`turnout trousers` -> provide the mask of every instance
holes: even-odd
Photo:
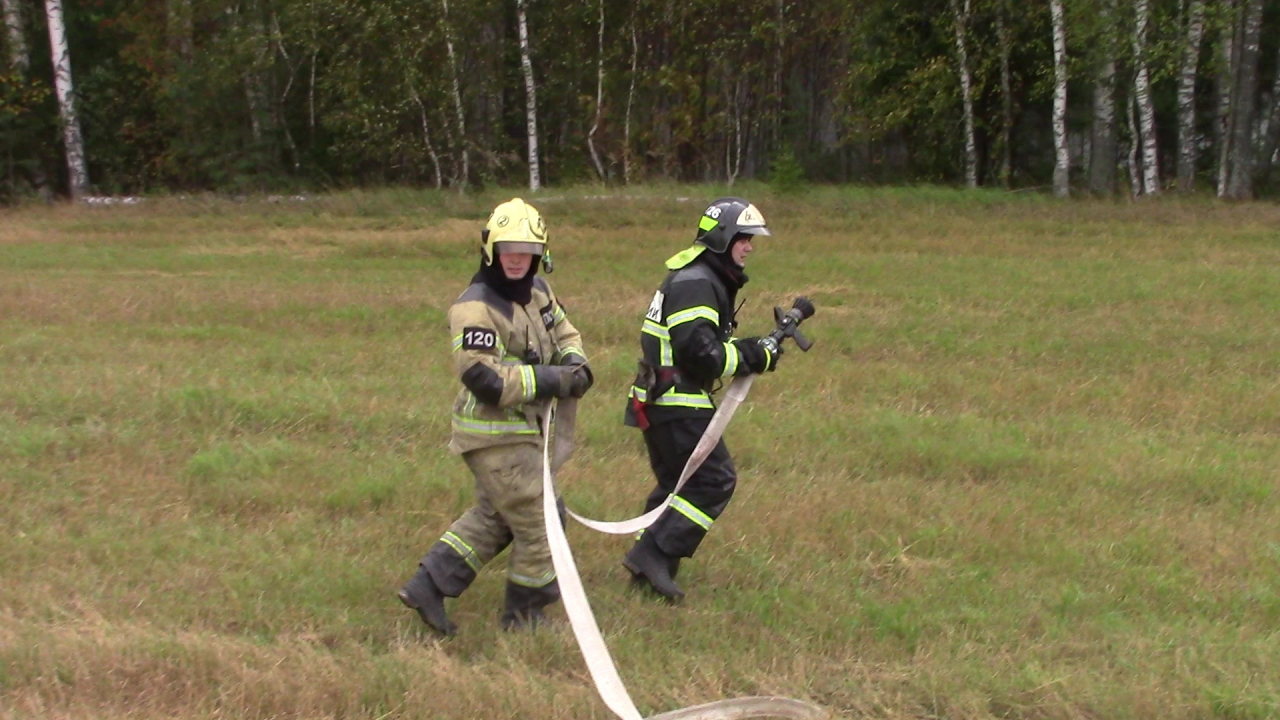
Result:
[[[696,472],[692,475],[664,513],[644,533],[652,533],[659,549],[666,555],[673,558],[692,557],[713,523],[724,511],[733,495],[736,485],[736,471],[727,447],[722,438]],[[676,418],[651,426],[643,432],[650,462],[657,484],[646,500],[645,512],[658,507],[674,489],[686,463],[710,422],[708,418]]]
[[[508,581],[548,603],[559,598],[542,512],[542,451],[531,442],[493,446],[464,453],[463,458],[475,478],[475,504],[458,518],[420,561],[442,593],[450,597],[458,597],[471,583],[480,569],[508,546],[513,545],[508,566]]]

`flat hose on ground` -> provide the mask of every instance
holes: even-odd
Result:
[[[543,422],[544,453],[543,474],[543,511],[548,540],[565,608],[570,624],[596,688],[605,704],[622,720],[645,720],[636,708],[618,674],[588,601],[559,514],[553,480],[551,452],[555,406],[554,400]],[[749,718],[795,718],[801,720],[824,717],[823,710],[797,700],[775,697],[753,697],[721,701],[687,708],[653,716],[648,720],[737,720]],[[557,453],[557,461],[564,457]]]
[[[651,716],[648,720],[746,720],[752,718],[767,718],[805,720],[816,719],[828,717],[824,711],[812,705],[793,699],[778,697],[748,697],[721,701],[695,706]]]

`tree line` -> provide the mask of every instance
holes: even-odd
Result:
[[[3,0],[5,65],[0,70],[0,192],[11,198],[43,190],[77,195],[175,190],[251,190],[401,184],[460,189],[496,184],[632,183],[645,181],[936,182],[1114,195],[1203,190],[1242,200],[1274,186],[1280,130],[1280,0],[860,0],[148,0]]]

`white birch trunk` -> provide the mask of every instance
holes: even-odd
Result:
[[[1135,0],[1135,14],[1136,20],[1133,40],[1136,68],[1134,83],[1135,98],[1138,108],[1142,154],[1142,194],[1154,195],[1160,192],[1157,143],[1154,108],[1151,96],[1150,75],[1146,59],[1146,42],[1150,11],[1149,0]]]
[[[1099,66],[1093,89],[1093,110],[1090,165],[1089,173],[1091,191],[1101,195],[1109,195],[1115,192],[1115,171],[1117,146],[1115,127],[1115,85],[1116,63],[1114,59],[1108,59]]]
[[[1136,198],[1140,196],[1142,185],[1142,176],[1139,152],[1139,132],[1136,117],[1136,99],[1130,95],[1129,101],[1126,106],[1126,116],[1130,139],[1127,154],[1127,167],[1129,175],[1131,192],[1132,197]]]
[[[447,0],[441,0],[443,11],[442,23],[451,73],[452,90],[459,140],[460,165],[458,189],[464,192],[469,183],[469,162],[468,143],[463,105],[460,90],[458,72],[448,15],[448,7]],[[521,28],[523,33],[524,24],[522,19]]]
[[[530,55],[526,8],[527,0],[516,0],[521,62],[526,90],[526,102],[529,178],[530,190],[536,192],[541,186],[537,139],[537,111],[536,88]]]
[[[1264,0],[1244,0],[1244,14],[1242,40],[1240,48],[1238,71],[1235,75],[1235,90],[1232,104],[1234,119],[1231,125],[1233,132],[1229,174],[1227,185],[1227,197],[1237,200],[1251,199],[1253,195],[1253,152],[1255,144],[1253,133],[1256,105],[1255,99],[1257,88],[1260,39]]]
[[[58,99],[69,178],[69,190],[73,200],[81,198],[88,188],[89,180],[80,126],[75,104],[70,55],[63,17],[62,0],[45,0],[56,93]]]
[[[594,121],[589,131],[587,138],[588,147],[597,172],[602,182],[607,180],[606,173],[595,147],[594,138],[599,126],[602,113],[604,68],[603,45],[605,26],[605,17],[604,0],[600,0],[599,7],[597,76],[597,89],[595,115]]]
[[[1218,155],[1216,191],[1217,196],[1221,198],[1226,196],[1231,154],[1234,90],[1238,66],[1240,19],[1240,8],[1236,0],[1224,0],[1223,5],[1227,15],[1231,20],[1230,24],[1224,29],[1220,44],[1221,55],[1220,62],[1221,66],[1217,74],[1218,84],[1218,107],[1216,131],[1218,143]]]
[[[431,139],[430,135],[427,111],[424,104],[415,90],[411,88],[410,91],[412,100],[417,104],[420,110],[421,122],[423,137],[425,145],[434,168],[434,176],[436,189],[441,189],[443,186],[443,178],[439,158]]]
[[[630,75],[630,81],[624,126],[624,137],[623,162],[624,184],[629,185],[631,177],[631,119],[633,103],[635,92],[637,63],[638,57],[638,45],[633,15],[631,30],[632,52]]]
[[[5,26],[11,65],[21,76],[25,76],[29,68],[29,57],[24,33],[22,12],[19,0],[2,0]]]
[[[977,156],[972,97],[972,83],[966,43],[967,27],[970,10],[970,0],[964,0],[963,9],[958,0],[950,0],[956,44],[958,68],[962,94],[965,158],[965,175],[967,187],[977,188]]]
[[[1111,28],[1114,14],[1114,0],[1104,0],[1098,5],[1099,22],[1102,32],[1099,41],[1098,63],[1093,71],[1092,96],[1092,118],[1090,132],[1088,169],[1088,188],[1091,193],[1100,196],[1111,196],[1116,192],[1116,172],[1118,156],[1118,136],[1116,125],[1115,85],[1116,67],[1116,50],[1115,35]]]
[[[735,83],[731,105],[734,128],[732,142],[726,142],[725,159],[725,169],[728,186],[732,187],[741,170],[744,138],[742,128],[742,120],[744,104],[743,94],[746,80],[740,75]]]
[[[1177,173],[1179,190],[1188,193],[1194,191],[1197,154],[1195,120],[1195,87],[1204,28],[1204,0],[1191,0],[1188,9],[1186,40],[1183,50],[1177,90],[1178,124],[1178,162]]]
[[[296,172],[300,169],[300,155],[288,124],[285,104],[294,83],[301,61],[295,66],[286,48],[284,35],[280,27],[277,15],[273,9],[271,13],[271,43],[284,61],[289,73],[284,89],[272,100],[271,116],[273,125],[279,128],[289,155],[291,168]]]
[[[1055,164],[1053,172],[1053,192],[1056,197],[1066,197],[1069,193],[1069,178],[1070,160],[1067,143],[1066,125],[1067,93],[1066,39],[1063,0],[1050,0],[1053,40],[1055,77],[1052,119],[1055,153]]]

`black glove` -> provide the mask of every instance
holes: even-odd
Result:
[[[571,353],[561,357],[559,365],[573,368],[575,376],[571,392],[571,397],[580,398],[594,385],[594,376],[584,358],[576,353]]]
[[[555,398],[582,397],[589,385],[589,380],[586,373],[575,372],[578,368],[571,366],[533,365],[536,384],[535,399]]]
[[[753,337],[737,339],[732,342],[738,350],[742,361],[754,374],[759,374],[776,369],[778,360],[782,354],[782,348],[772,337]]]
[[[564,366],[566,370],[569,370],[570,386],[569,395],[574,398],[582,398],[593,384],[593,377],[591,372],[587,366],[585,364],[574,366]]]

